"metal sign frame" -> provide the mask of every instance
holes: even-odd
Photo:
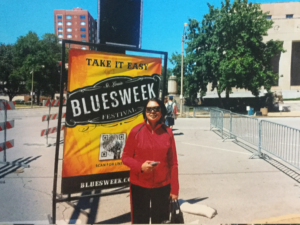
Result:
[[[155,54],[159,54],[164,56],[163,64],[162,79],[163,84],[162,87],[162,91],[161,100],[164,101],[166,81],[167,66],[168,52],[141,49],[124,46],[120,46],[101,44],[97,44],[93,43],[68,40],[63,39],[62,42],[61,68],[60,87],[60,100],[58,116],[57,134],[56,141],[56,145],[54,167],[54,171],[52,205],[52,218],[49,214],[48,218],[50,223],[55,224],[56,222],[56,204],[60,202],[69,202],[72,206],[76,208],[70,201],[79,199],[84,198],[89,198],[119,194],[129,192],[129,190],[125,190],[121,187],[119,190],[115,191],[90,195],[80,196],[75,196],[71,197],[71,194],[68,194],[68,197],[62,197],[62,195],[57,193],[57,185],[58,165],[58,161],[60,145],[60,137],[62,121],[63,94],[64,90],[64,80],[69,77],[66,72],[65,63],[65,52],[66,44],[74,44],[83,46],[96,47],[97,51],[105,52],[126,54],[126,51],[146,53]],[[96,190],[102,190],[100,188]]]

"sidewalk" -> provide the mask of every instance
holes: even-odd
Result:
[[[296,181],[285,174],[265,160],[259,159],[249,159],[253,152],[241,147],[242,143],[238,142],[238,145],[230,141],[223,142],[219,136],[212,131],[209,131],[209,119],[198,120],[194,119],[179,119],[174,127],[178,129],[173,133],[184,133],[181,135],[176,135],[176,144],[178,149],[180,172],[180,198],[204,204],[217,210],[219,214],[211,219],[203,217],[185,214],[186,222],[190,223],[196,221],[200,224],[248,223],[256,221],[260,221],[280,216],[284,216],[288,217],[292,214],[298,214],[298,224],[300,221],[299,207],[300,199],[300,180]]]
[[[300,223],[299,207],[300,203],[300,179],[293,179],[286,174],[292,172],[288,167],[284,167],[283,172],[276,168],[276,161],[266,161],[262,159],[249,159],[253,150],[240,142],[235,143],[229,140],[225,142],[214,132],[209,130],[209,119],[198,120],[191,118],[181,118],[176,120],[174,129],[179,165],[179,173],[180,189],[179,198],[192,203],[197,203],[206,205],[217,210],[218,214],[213,219],[184,213],[185,224],[212,224],[251,223],[255,221],[265,222],[272,221]],[[57,204],[57,221],[75,222],[83,224],[96,223],[115,224],[119,223],[130,224],[130,202],[129,193],[115,196],[110,196],[92,200],[84,200],[74,203],[91,213],[90,218],[77,212],[71,207],[65,203]],[[300,171],[295,171],[296,176],[300,177]]]
[[[293,112],[269,112],[267,117],[300,117],[300,111],[295,111]]]

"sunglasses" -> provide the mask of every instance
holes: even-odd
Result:
[[[153,111],[154,112],[160,112],[161,108],[162,107],[159,106],[155,107],[146,107],[146,112],[148,112],[148,113]]]

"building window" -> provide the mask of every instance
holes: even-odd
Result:
[[[81,49],[86,50],[86,47],[81,47]]]
[[[90,18],[89,16],[89,20],[90,22]]]
[[[63,28],[58,28],[58,32],[63,32]]]
[[[66,15],[66,19],[71,19],[72,18],[71,15]]]
[[[267,15],[266,18],[267,19],[272,19],[272,16],[271,15]]]
[[[81,38],[86,38],[86,34],[81,34]]]
[[[87,24],[84,22],[79,23],[83,26],[85,26]]]
[[[72,24],[72,22],[67,22],[66,24],[67,26],[71,26]]]
[[[80,15],[80,19],[85,19],[85,15]]]
[[[62,19],[62,15],[57,15],[57,19]]]
[[[85,32],[86,30],[86,28],[80,28],[81,33],[82,32]]]
[[[67,38],[72,38],[72,34],[67,34]]]
[[[300,42],[294,41],[296,42],[292,42],[292,48],[291,65],[291,86],[299,86],[300,84],[300,79],[299,72],[300,66],[299,62],[300,56]]]
[[[62,26],[63,25],[61,21],[60,20],[57,24],[58,26]]]
[[[63,38],[63,36],[64,35],[60,34],[59,33],[58,38]]]
[[[72,28],[67,28],[67,32],[72,32]]]
[[[86,40],[82,40],[82,42],[86,42]]]
[[[288,14],[287,13],[286,18],[289,19],[293,18],[293,14]]]

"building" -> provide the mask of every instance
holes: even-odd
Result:
[[[263,12],[268,12],[267,19],[274,21],[272,28],[268,30],[267,36],[263,36],[263,41],[266,42],[272,39],[283,41],[283,47],[286,52],[279,54],[272,59],[273,71],[278,73],[279,77],[278,81],[271,89],[272,92],[281,92],[284,99],[296,98],[300,98],[300,2],[283,2],[279,3],[265,3],[260,5]],[[230,97],[254,97],[251,92],[246,90],[233,88]],[[209,84],[206,98],[217,98],[217,94],[216,90],[211,92],[211,84]],[[261,89],[260,96],[264,95],[265,91]],[[222,93],[221,96],[224,97],[226,93]]]
[[[273,21],[274,23],[271,29],[268,30],[268,35],[264,37],[264,41],[275,40],[279,40],[283,41],[283,48],[287,51],[284,53],[282,53],[273,59],[273,67],[275,71],[279,73],[279,78],[277,86],[272,87],[272,91],[276,91],[278,90],[282,91],[284,98],[293,98],[300,97],[300,28],[300,2],[282,2],[280,3],[269,3],[261,4],[261,8],[263,12],[268,12],[267,18]]]
[[[97,36],[97,25],[96,20],[92,17],[88,11],[81,8],[75,8],[72,10],[54,10],[55,33],[58,37],[61,43],[62,39],[69,39],[78,41],[96,43]],[[92,47],[76,45],[71,45],[70,48],[78,48],[90,50],[93,49]]]

